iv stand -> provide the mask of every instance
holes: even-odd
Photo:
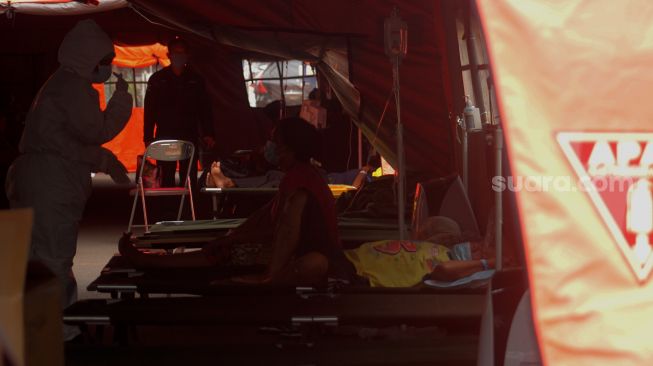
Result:
[[[398,206],[399,234],[400,240],[406,240],[407,238],[405,218],[405,196],[406,198],[405,160],[403,134],[403,125],[401,119],[400,96],[399,69],[399,56],[395,56],[393,59],[393,75],[394,83],[393,88],[396,106],[397,116],[396,134],[397,138],[398,177]]]
[[[400,97],[399,66],[402,59],[407,54],[407,24],[399,16],[398,8],[394,7],[391,16],[384,21],[384,33],[385,53],[389,57],[393,67],[393,92],[395,101],[397,116],[396,134],[397,142],[397,175],[396,177],[398,185],[398,213],[399,235],[400,240],[407,240],[405,217],[405,199],[406,197],[405,160],[403,134],[403,126],[401,118]]]
[[[495,195],[495,248],[496,252],[495,255],[495,268],[497,271],[501,271],[503,267],[503,234],[502,230],[503,224],[503,211],[502,190],[496,190]],[[495,152],[495,176],[503,176],[502,159],[502,155],[504,146],[503,135],[503,131],[500,125],[497,125],[495,132],[494,142]]]

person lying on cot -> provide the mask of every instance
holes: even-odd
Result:
[[[310,159],[316,157],[320,149],[319,135],[313,126],[299,118],[287,118],[280,122],[273,135],[274,149],[279,158],[279,165],[285,173],[277,194],[270,202],[253,214],[240,226],[224,237],[219,238],[203,247],[201,251],[163,255],[152,255],[138,251],[125,236],[119,246],[120,253],[137,268],[186,267],[202,267],[226,264],[267,264],[267,269],[263,275],[233,278],[237,281],[249,283],[273,283],[314,284],[326,279],[330,260],[340,249],[335,211],[334,199],[324,179],[310,163]]]
[[[223,171],[220,161],[215,161],[211,164],[209,174],[206,175],[205,186],[208,188],[232,188],[236,187],[249,188],[266,188],[277,187],[284,176],[284,172],[272,169],[259,176],[236,178],[229,177]],[[371,181],[373,172],[380,167],[380,155],[374,154],[368,159],[367,164],[360,168],[337,173],[327,173],[321,169],[321,164],[316,160],[312,159],[310,162],[317,167],[319,172],[325,176],[329,184],[350,185],[358,189],[367,182]],[[277,166],[279,163],[278,157],[274,151],[274,144],[269,142],[265,146],[264,151],[265,159],[269,162],[270,166]]]
[[[457,223],[449,218],[441,216],[430,217],[420,232],[415,233],[412,240],[387,240],[365,243],[357,248],[344,250],[344,256],[338,258],[338,265],[345,269],[341,278],[350,284],[377,287],[411,287],[421,284],[423,280],[428,279],[444,282],[451,282],[494,267],[495,262],[491,255],[493,232],[488,230],[483,240],[466,240]]]
[[[259,176],[239,178],[231,178],[223,173],[220,161],[215,161],[211,164],[210,173],[206,176],[205,187],[210,188],[232,188],[236,187],[247,188],[277,188],[284,175],[283,171],[274,170],[270,170],[263,175]],[[358,189],[371,180],[371,174],[376,170],[373,165],[367,164],[359,169],[354,169],[339,173],[333,173],[323,174],[327,179],[329,184],[344,185],[350,185]],[[321,170],[320,164],[316,161],[311,163]]]

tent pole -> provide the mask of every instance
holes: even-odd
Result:
[[[358,132],[358,169],[362,168],[363,166],[363,149],[362,132],[360,128],[357,128]]]
[[[502,191],[496,188],[495,193],[495,246],[496,250],[495,261],[495,267],[497,271],[502,271],[502,236],[503,214],[502,195]],[[495,143],[495,157],[496,161],[495,168],[495,176],[499,177],[503,175],[502,166],[503,137],[503,133],[499,124],[495,132],[494,145]]]
[[[405,160],[403,134],[403,125],[401,119],[399,75],[399,65],[400,61],[399,57],[394,57],[393,60],[394,91],[397,116],[397,125],[396,127],[397,143],[398,175],[398,208],[399,234],[400,240],[407,240],[405,217],[405,186],[406,182],[405,177]]]
[[[468,180],[468,163],[469,159],[468,150],[468,131],[463,119],[461,124],[462,134],[462,165],[463,184],[466,194],[469,195]]]

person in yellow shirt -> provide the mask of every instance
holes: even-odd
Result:
[[[411,287],[421,284],[423,280],[428,279],[445,282],[451,282],[494,267],[494,259],[473,258],[472,248],[487,246],[487,239],[470,243],[465,241],[459,227],[456,222],[446,217],[437,216],[431,218],[422,227],[422,232],[415,233],[414,237],[420,240],[388,240],[365,243],[355,249],[344,250],[344,256],[347,261],[345,265],[349,267],[349,276],[355,284],[366,283],[373,287]]]
[[[424,276],[432,272],[438,264],[450,260],[449,250],[446,246],[424,241],[410,241],[387,240],[367,243],[355,249],[344,251],[345,258],[354,265],[357,275],[368,279],[370,286],[375,287],[410,287],[421,283]]]

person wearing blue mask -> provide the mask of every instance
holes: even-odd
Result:
[[[211,105],[202,79],[189,65],[190,56],[188,50],[188,45],[182,38],[174,38],[168,44],[168,54],[171,64],[153,74],[149,79],[144,104],[144,143],[146,147],[155,140],[174,139],[185,140],[194,143],[197,148],[211,149],[215,146]],[[176,162],[159,161],[157,164],[161,172],[161,182],[163,187],[184,186],[184,181],[175,182]],[[191,186],[195,187],[197,179],[197,162],[199,154],[197,149],[190,171]],[[179,167],[179,177],[186,176],[187,162],[180,162]]]
[[[12,208],[30,207],[35,210],[30,249],[30,259],[40,261],[52,270],[61,282],[63,289],[62,306],[66,307],[76,301],[77,286],[72,269],[76,248],[78,228],[87,199],[91,192],[91,172],[106,172],[118,183],[130,183],[125,168],[109,150],[102,148],[103,144],[113,139],[124,127],[130,118],[132,110],[132,97],[127,91],[129,86],[122,78],[118,79],[115,91],[103,112],[100,108],[99,95],[91,84],[105,82],[112,74],[111,64],[115,55],[113,43],[107,34],[92,20],[82,20],[65,37],[58,51],[59,68],[45,83],[35,98],[27,116],[23,133],[19,146],[20,155],[10,167],[6,183],[6,191]],[[73,338],[80,330],[67,327],[63,329],[65,339]]]

